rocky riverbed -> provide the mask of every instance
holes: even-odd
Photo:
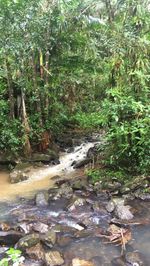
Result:
[[[20,249],[25,259],[21,266],[55,266],[59,265],[72,266],[136,266],[141,265],[149,266],[150,257],[149,253],[150,225],[150,207],[149,194],[147,191],[149,187],[149,178],[144,176],[141,183],[139,179],[133,184],[126,183],[124,184],[114,181],[106,187],[102,185],[101,181],[94,183],[90,182],[89,178],[85,175],[82,166],[86,164],[92,153],[94,145],[88,142],[69,150],[58,165],[36,169],[36,174],[32,172],[28,180],[15,184],[11,184],[11,188],[16,186],[18,190],[22,188],[21,192],[16,199],[15,197],[2,201],[2,196],[0,206],[0,258],[5,257],[5,251],[10,247],[14,247]],[[46,187],[38,187],[36,190],[36,177],[39,170],[39,184],[46,174],[46,180],[52,181],[52,183],[46,183]],[[23,192],[23,187],[28,187],[32,182],[32,192],[29,199]],[[146,184],[146,193],[140,190],[141,185]],[[76,166],[81,168],[80,170],[75,168]],[[124,186],[128,188],[122,191]],[[17,193],[12,195],[17,196]]]

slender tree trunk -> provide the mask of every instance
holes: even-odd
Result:
[[[105,0],[106,8],[108,15],[108,20],[111,24],[114,19],[114,11],[111,4],[111,0]]]
[[[45,71],[46,69],[45,74],[45,86],[46,90],[45,91],[45,111],[46,121],[48,117],[49,102],[49,98],[48,91],[49,87],[48,89],[49,83],[49,60],[50,56],[49,51],[46,52],[45,63]]]
[[[44,79],[44,75],[43,62],[43,55],[41,49],[39,53],[40,61],[40,75],[42,81]]]
[[[29,137],[30,129],[27,116],[26,109],[25,101],[24,96],[23,90],[21,90],[21,94],[22,106],[22,123],[24,128],[25,140],[24,149],[24,153],[26,156],[30,156],[32,151],[31,148]]]
[[[42,116],[41,105],[40,96],[37,80],[37,75],[36,66],[34,62],[34,55],[32,54],[31,60],[32,66],[33,78],[33,82],[34,90],[36,97],[36,101],[37,111],[39,115],[39,123],[42,128],[43,126]]]
[[[8,60],[6,57],[5,62],[6,66],[7,78],[8,91],[9,97],[9,102],[10,112],[9,114],[11,119],[14,119],[15,116],[14,111],[14,97],[13,93],[14,95],[13,87],[12,78],[10,65]]]

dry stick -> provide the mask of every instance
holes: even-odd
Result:
[[[122,230],[122,229],[121,227],[120,231],[122,239],[122,247],[121,254],[122,256],[125,250],[126,250],[124,238]]]

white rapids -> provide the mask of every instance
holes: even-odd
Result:
[[[0,197],[0,201],[9,201],[14,198],[19,197],[33,197],[36,193],[36,192],[40,190],[46,189],[46,190],[55,185],[55,181],[52,177],[58,175],[63,178],[73,178],[83,173],[83,170],[78,169],[74,169],[72,165],[73,162],[76,161],[78,162],[83,159],[86,158],[88,150],[94,146],[94,145],[99,142],[86,142],[88,143],[84,143],[79,146],[75,147],[73,152],[68,153],[67,151],[61,154],[60,155],[60,164],[56,165],[49,165],[36,168],[32,167],[31,168],[27,174],[28,174],[28,180],[21,182],[13,184],[10,183],[9,179],[9,175],[10,174],[1,172],[0,175],[0,186],[1,190]]]
[[[58,175],[56,174],[62,175],[67,174],[71,172],[75,171],[75,170],[72,165],[73,162],[82,160],[86,158],[88,150],[93,147],[94,147],[95,143],[91,142],[87,142],[89,143],[84,143],[74,148],[74,151],[69,153],[65,152],[60,155],[60,164],[52,166],[47,166],[47,167],[37,171],[38,172],[33,173],[27,181],[23,181],[26,182],[27,182],[30,180],[38,179],[42,179],[44,177],[50,175],[48,176]]]

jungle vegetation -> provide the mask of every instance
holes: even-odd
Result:
[[[57,132],[62,132],[71,125],[77,126],[86,130],[96,130],[103,128],[106,132],[107,143],[106,148],[106,162],[114,167],[125,167],[139,173],[149,172],[150,168],[150,62],[150,2],[145,0],[0,0],[0,149],[2,153],[7,151],[16,154],[22,151],[26,156],[30,156],[35,145],[40,144],[46,134],[57,135]]]

